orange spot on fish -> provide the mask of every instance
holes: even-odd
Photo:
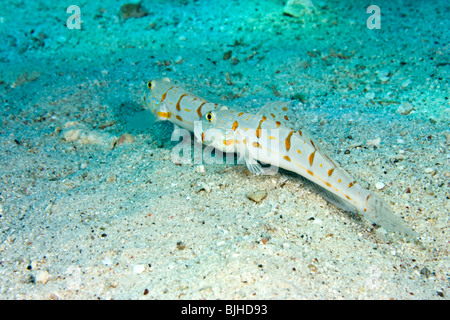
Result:
[[[183,119],[178,115],[176,115],[176,119],[180,120],[178,121],[183,121]]]
[[[279,128],[281,124],[279,121],[276,121],[277,128]]]
[[[289,119],[285,114],[284,119],[288,121],[289,121]]]
[[[283,112],[284,111],[287,111],[289,109],[286,107],[282,107]]]
[[[287,156],[283,156],[284,159],[290,162],[292,160]]]
[[[239,125],[237,121],[234,121],[232,128],[232,130],[236,130]]]
[[[369,194],[366,199],[365,207],[366,206],[367,206],[368,201],[370,197],[370,194]],[[363,210],[366,211],[366,209]]]
[[[163,102],[166,98],[166,96],[168,92],[169,91],[174,88],[173,86],[171,87],[165,92],[164,93],[161,98],[161,102]]]
[[[308,157],[310,165],[312,166],[313,164],[315,153],[317,151],[315,151],[308,156]]]
[[[350,188],[357,182],[355,181],[351,182],[348,186],[348,188]]]
[[[302,136],[302,131],[301,130],[297,131],[299,132],[300,136]]]
[[[261,145],[257,142],[253,142],[252,145],[253,147],[257,148],[261,148]]]
[[[161,118],[168,119],[170,118],[171,114],[170,112],[166,112],[158,111],[157,115]]]
[[[224,145],[229,146],[233,144],[234,142],[234,140],[232,139],[228,139],[230,140],[224,140]]]
[[[202,116],[201,110],[202,106],[207,102],[204,102],[198,107],[197,112],[197,113],[200,119]]]
[[[290,141],[291,137],[294,132],[295,131],[291,131],[288,135],[285,141],[285,146],[287,151],[289,151],[291,147],[291,143]]]
[[[259,123],[258,128],[256,130],[256,135],[259,139],[261,136],[261,128],[262,122],[266,121],[268,119],[264,116],[263,116]]]
[[[334,168],[330,169],[328,171],[328,176],[331,176],[333,174]]]
[[[184,97],[188,94],[182,94],[179,99],[176,105],[176,109],[179,111],[181,110],[180,103],[183,97]]]
[[[238,115],[239,116],[241,116],[245,113],[242,112],[241,111]]]
[[[314,173],[312,171],[308,170],[307,171],[310,175],[314,176]]]

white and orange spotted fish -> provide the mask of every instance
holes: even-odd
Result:
[[[180,87],[176,86],[167,78],[152,80],[148,81],[147,86],[148,90],[145,91],[143,97],[144,104],[149,108],[157,120],[167,120],[171,122],[175,125],[183,128],[191,132],[194,132],[194,122],[199,121],[202,116],[208,112],[222,107],[221,104],[209,102],[202,98],[186,91]]]
[[[343,169],[320,149],[318,144],[304,131],[293,125],[286,114],[289,102],[276,102],[267,104],[256,115],[237,111],[225,107],[207,112],[202,118],[202,122],[196,122],[194,130],[197,139],[224,152],[235,152],[244,160],[251,172],[256,173],[264,173],[265,169],[259,162],[274,165],[299,174],[328,200],[347,211],[357,212],[372,222],[384,227],[388,231],[402,232],[417,238],[418,234],[407,227],[395,216],[390,206],[375,193],[362,187]]]

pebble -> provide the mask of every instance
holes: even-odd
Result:
[[[381,140],[381,138],[377,138],[372,140],[367,140],[366,144],[368,145],[366,146],[378,146],[380,144]]]
[[[380,81],[385,82],[389,81],[390,79],[390,71],[386,70],[383,70],[378,73],[378,78],[379,76]]]
[[[289,16],[293,17],[298,18],[304,15],[309,15],[313,13],[315,11],[314,6],[310,0],[288,0],[283,10],[283,14]]]
[[[141,264],[137,265],[134,265],[133,268],[133,272],[139,274],[145,271],[145,265]]]
[[[36,275],[36,282],[44,284],[48,282],[49,278],[49,273],[46,271],[42,271],[41,269]]]
[[[199,173],[204,173],[205,171],[205,169],[204,165],[200,165],[196,167],[196,172]]]
[[[379,190],[383,189],[385,186],[386,185],[382,182],[377,182],[375,185],[375,187]]]
[[[410,103],[406,102],[404,103],[402,103],[397,109],[397,113],[404,115],[407,115],[411,113],[414,109],[414,108]]]
[[[402,81],[401,87],[404,88],[406,88],[413,82],[409,79],[405,80],[403,83]]]
[[[79,140],[78,139],[80,135],[81,130],[79,129],[75,129],[73,130],[67,131],[64,136],[65,141],[68,142],[73,142],[77,140]]]
[[[205,191],[207,193],[211,192],[211,187],[209,185],[202,181],[201,180],[198,184],[198,187],[196,191],[198,194],[201,191]]]
[[[370,99],[368,100],[373,100],[375,97],[375,93],[373,92],[369,92],[365,94],[365,98]]]
[[[232,51],[230,50],[228,51],[226,51],[223,56],[223,60],[228,60],[230,59],[232,55]]]
[[[134,141],[134,139],[132,135],[128,134],[122,134],[119,138],[116,143],[116,146],[123,145],[121,144],[133,143]]]
[[[131,18],[140,18],[148,15],[148,14],[147,10],[142,7],[141,6],[141,2],[137,3],[130,3],[122,5],[120,9],[121,15],[124,20]]]
[[[175,62],[174,60],[175,64],[179,64],[183,63],[184,60],[182,56],[178,56],[175,60]]]
[[[85,144],[102,144],[104,140],[102,136],[98,133],[94,131],[92,132],[87,132],[87,133],[80,136],[79,140],[80,144],[84,145]]]
[[[245,194],[247,198],[257,203],[259,203],[266,198],[268,194],[267,191],[263,190],[256,190],[258,191],[254,191],[248,192]]]
[[[61,35],[62,36],[57,37],[56,41],[59,43],[64,43],[68,40],[67,39],[66,37]]]
[[[48,215],[52,213],[52,209],[53,203],[49,203],[44,210],[44,213]]]
[[[70,122],[66,122],[63,127],[64,128],[66,128],[78,125],[81,124],[77,121],[68,121]]]
[[[432,273],[428,268],[424,267],[420,272],[420,275],[425,277],[428,278],[432,275]]]

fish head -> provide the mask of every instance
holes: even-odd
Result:
[[[198,141],[203,143],[203,144],[211,146],[224,152],[227,152],[228,150],[227,146],[223,142],[229,138],[229,130],[227,130],[227,124],[224,120],[224,114],[228,109],[227,107],[223,107],[218,110],[214,110],[210,111],[203,116],[200,120],[195,122],[194,127],[194,134],[197,140]]]
[[[164,93],[168,91],[173,85],[168,77],[160,79],[152,80],[148,81],[142,97],[144,106],[147,108],[157,117],[158,111],[160,111],[161,106],[161,102],[163,98]]]

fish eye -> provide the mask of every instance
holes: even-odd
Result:
[[[153,84],[151,80],[149,82],[148,80],[147,86],[150,90],[151,89],[153,88]]]
[[[213,117],[212,113],[210,111],[207,115],[206,113],[206,118],[210,123],[212,121]]]

